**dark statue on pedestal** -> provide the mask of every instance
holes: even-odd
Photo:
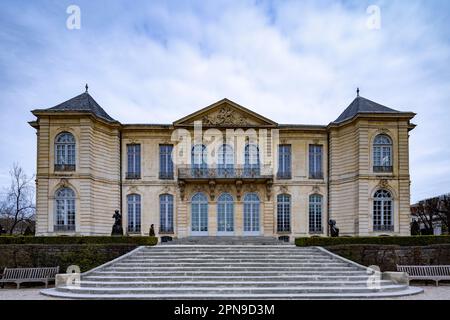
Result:
[[[151,224],[150,231],[149,232],[149,236],[155,236],[154,225],[155,224]]]
[[[119,211],[120,210],[116,210],[113,216],[111,217],[115,219],[114,226],[113,224],[111,235],[114,236],[123,236],[122,217],[122,216]]]
[[[330,218],[328,225],[329,223],[330,229],[330,233],[331,237],[338,237],[339,235],[339,228],[336,227],[336,221],[331,219]]]

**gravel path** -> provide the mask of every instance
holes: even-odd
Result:
[[[54,298],[48,297],[41,294],[38,292],[44,287],[32,287],[34,288],[14,289],[10,288],[4,289],[0,289],[0,300],[57,300]],[[424,290],[423,294],[401,297],[393,298],[389,298],[389,300],[450,300],[450,284],[443,284],[438,287],[432,286],[421,286]]]

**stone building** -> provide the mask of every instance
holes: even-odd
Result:
[[[196,235],[217,235],[290,237],[317,235],[329,235],[327,224],[328,219],[335,219],[342,235],[410,235],[410,218],[409,131],[415,127],[410,121],[416,114],[393,110],[358,95],[336,120],[326,125],[279,124],[226,98],[169,124],[123,124],[113,119],[100,107],[87,91],[52,108],[32,110],[37,120],[29,122],[37,132],[37,235],[110,235],[114,210],[120,209],[123,214],[124,230],[130,235],[147,235],[152,224],[157,236],[184,237]]]

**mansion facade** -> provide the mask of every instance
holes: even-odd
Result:
[[[279,124],[227,99],[221,100],[170,124],[123,124],[111,118],[87,91],[52,108],[32,110],[37,119],[29,123],[37,132],[37,206],[36,235],[110,235],[113,222],[112,216],[115,210],[121,210],[124,231],[130,235],[148,235],[152,224],[157,236],[177,238],[203,235],[266,236],[292,238],[300,236],[329,236],[328,220],[335,220],[342,236],[410,235],[410,215],[409,132],[415,125],[410,122],[415,113],[395,110],[358,96],[336,120],[326,125]]]

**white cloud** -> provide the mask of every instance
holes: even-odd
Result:
[[[5,11],[11,18],[0,24],[0,41],[6,49],[0,55],[0,64],[6,68],[5,76],[0,78],[0,92],[4,98],[1,110],[0,121],[6,124],[0,129],[2,138],[0,168],[9,167],[14,160],[24,163],[28,172],[35,170],[35,138],[33,130],[25,122],[32,119],[29,109],[53,106],[82,92],[85,81],[89,83],[91,93],[110,115],[125,123],[168,123],[224,97],[229,98],[281,123],[327,124],[338,116],[354,97],[356,87],[360,85],[362,95],[390,107],[417,112],[418,128],[411,133],[411,166],[413,199],[449,191],[450,187],[445,177],[449,169],[449,134],[447,129],[449,93],[449,45],[439,23],[439,8],[407,2],[381,2],[382,28],[377,31],[366,29],[366,5],[359,3],[281,1],[275,3],[263,2],[258,6],[250,2],[216,2],[185,4],[143,2],[129,7],[122,3],[95,4],[79,1],[82,14],[82,27],[80,31],[65,30],[65,7],[51,3],[41,7],[27,4],[25,12],[8,6]],[[434,14],[434,20],[430,22],[430,11]],[[433,165],[433,175],[428,172]]]

